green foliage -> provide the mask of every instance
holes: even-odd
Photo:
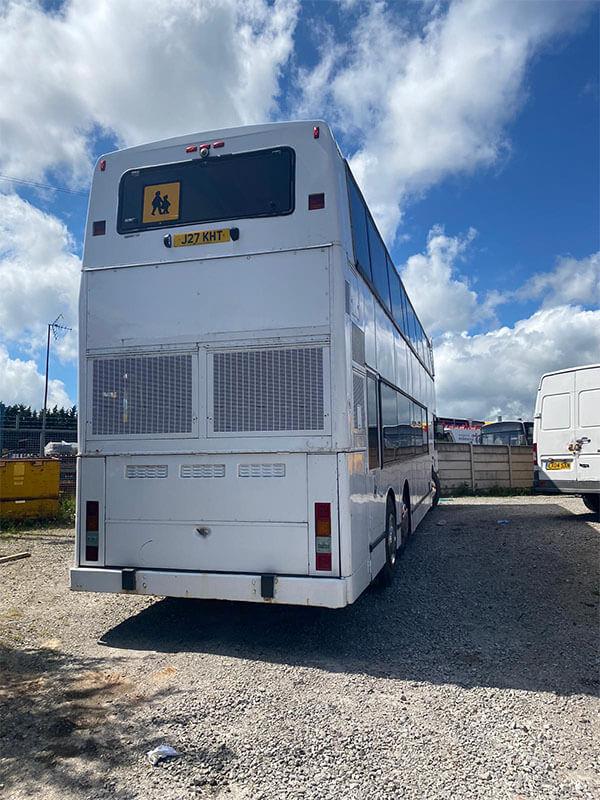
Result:
[[[42,428],[42,412],[22,404],[6,405],[0,403],[0,426],[10,429],[21,428]],[[47,409],[46,416],[46,424],[48,428],[77,429],[77,409],[76,404],[69,409],[55,407]]]
[[[442,489],[441,497],[461,497],[470,496],[493,497],[524,496],[532,495],[532,488],[513,488],[498,486],[487,489],[472,489],[470,485],[465,483],[455,487]]]

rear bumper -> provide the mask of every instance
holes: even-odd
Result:
[[[545,477],[540,478],[537,472],[534,473],[533,490],[535,494],[558,494],[562,493],[569,494],[575,494],[600,493],[600,481],[552,480]]]
[[[76,591],[84,591],[223,600],[301,605],[341,608],[351,602],[348,598],[348,579],[340,578],[295,577],[275,576],[274,597],[266,599],[261,596],[261,575],[166,571],[141,569],[135,571],[135,590],[122,590],[122,569],[79,567],[70,569],[70,589]]]

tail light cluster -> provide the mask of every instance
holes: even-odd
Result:
[[[320,571],[331,571],[332,567],[332,537],[331,514],[331,503],[315,503],[315,530],[316,552],[316,569]]]
[[[98,561],[99,545],[99,501],[86,501],[85,526],[85,557],[86,561]]]

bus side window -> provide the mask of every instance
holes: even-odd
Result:
[[[373,377],[367,375],[367,414],[368,436],[368,453],[369,469],[374,469],[379,468],[380,464],[379,453],[379,437],[378,416],[377,383]]]
[[[365,207],[362,199],[354,181],[349,174],[348,179],[348,184],[350,204],[350,212],[354,253],[356,265],[360,271],[368,280],[372,280],[368,239],[367,232],[367,219]]]
[[[383,464],[394,462],[397,458],[397,452],[399,448],[399,436],[397,394],[396,390],[381,382],[381,405],[383,440]]]

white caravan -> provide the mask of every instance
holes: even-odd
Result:
[[[600,515],[600,363],[552,372],[542,376],[537,394],[534,421],[534,437],[537,464],[534,485],[535,489],[543,493],[560,493],[581,494],[586,507]]]
[[[317,121],[251,126],[176,138],[105,155],[95,167],[87,222],[80,297],[80,412],[76,562],[71,572],[71,589],[341,607],[353,602],[378,574],[390,581],[401,546],[434,502],[433,439],[434,387],[432,349],[354,180],[325,122]]]

